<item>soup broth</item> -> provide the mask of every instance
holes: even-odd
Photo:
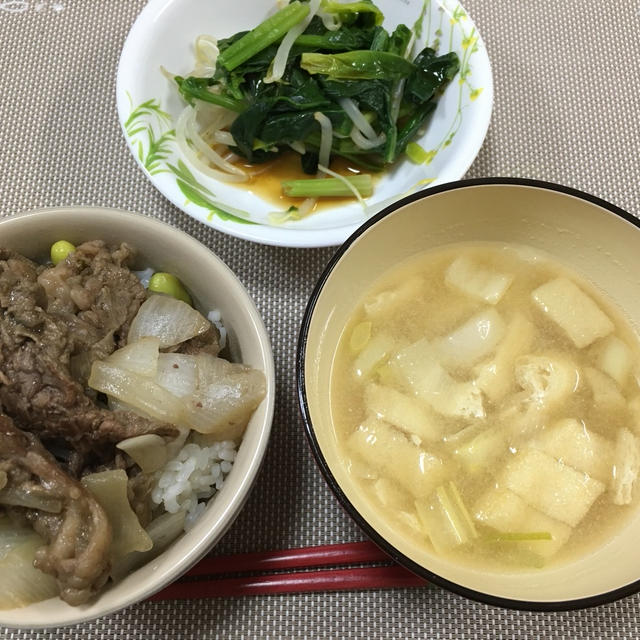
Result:
[[[522,246],[487,243],[451,245],[413,259],[387,273],[362,297],[342,335],[331,372],[331,413],[344,464],[377,515],[424,551],[494,570],[539,567],[575,559],[615,533],[635,507],[640,459],[637,436],[640,432],[640,348],[636,334],[619,312],[583,278],[537,250]]]

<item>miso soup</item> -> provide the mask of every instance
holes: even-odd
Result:
[[[613,535],[636,506],[640,465],[640,348],[637,336],[621,313],[585,280],[542,252],[524,246],[483,243],[453,245],[418,256],[388,272],[359,301],[341,338],[331,373],[331,413],[343,460],[349,472],[380,518],[427,551],[495,570],[539,567],[574,559]]]

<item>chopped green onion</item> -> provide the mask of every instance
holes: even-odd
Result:
[[[350,347],[353,352],[359,352],[364,348],[369,341],[371,334],[372,323],[369,321],[363,321],[356,325],[353,330],[350,339]]]
[[[304,19],[309,12],[309,6],[296,0],[265,20],[255,28],[247,33],[220,54],[218,60],[227,70],[231,71],[270,45],[282,39],[289,30]]]
[[[462,499],[457,487],[453,481],[449,481],[448,486],[448,493],[452,500],[455,510],[461,517],[464,523],[465,527],[470,533],[471,537],[477,537],[477,534],[473,520]]]
[[[353,192],[341,179],[335,178],[314,179],[306,179],[283,181],[282,186],[285,195],[291,197],[319,197],[323,196],[332,197],[337,197],[354,196]],[[373,186],[372,179],[370,174],[361,174],[343,178],[350,183],[363,197],[371,196],[373,192]]]
[[[454,483],[450,481],[445,486],[441,486],[436,489],[436,494],[441,506],[452,526],[456,535],[459,539],[460,543],[464,543],[478,536],[472,519],[462,500],[460,495]]]
[[[418,143],[412,142],[407,145],[406,154],[411,161],[416,164],[422,164],[427,161],[429,156],[428,152],[423,149]]]
[[[470,542],[478,536],[473,520],[462,500],[457,488],[451,480],[444,485],[439,486],[428,502],[416,501],[415,506],[420,520],[435,549],[438,553]]]
[[[494,534],[490,534],[487,538],[492,541],[524,541],[547,540],[552,540],[553,538],[550,532],[540,531],[542,532],[497,532]]]

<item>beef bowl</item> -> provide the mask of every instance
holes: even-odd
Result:
[[[335,495],[369,536],[400,563],[431,582],[468,597],[493,605],[548,611],[599,605],[638,591],[640,584],[638,565],[640,446],[640,232],[638,219],[608,203],[578,191],[546,183],[513,179],[454,182],[399,201],[367,222],[337,251],[313,292],[302,324],[298,354],[299,398],[309,440],[320,467]]]
[[[140,601],[168,585],[204,556],[229,528],[245,502],[257,476],[268,443],[274,407],[274,367],[269,338],[256,307],[240,281],[218,257],[187,234],[148,217],[112,209],[62,208],[37,211],[0,220],[0,583],[0,625],[27,628],[57,627],[94,619]]]

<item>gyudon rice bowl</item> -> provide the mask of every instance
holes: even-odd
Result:
[[[195,309],[188,292],[173,274],[156,275],[148,282],[150,272],[133,272],[134,249],[127,244],[93,240],[74,246],[64,259],[52,252],[54,263],[35,262],[14,249],[0,249],[0,609],[12,609],[57,596],[72,606],[93,602],[101,591],[158,555],[196,523],[231,471],[246,426],[268,390],[263,371],[231,361],[224,315],[214,309]],[[140,220],[136,224],[162,225]]]

